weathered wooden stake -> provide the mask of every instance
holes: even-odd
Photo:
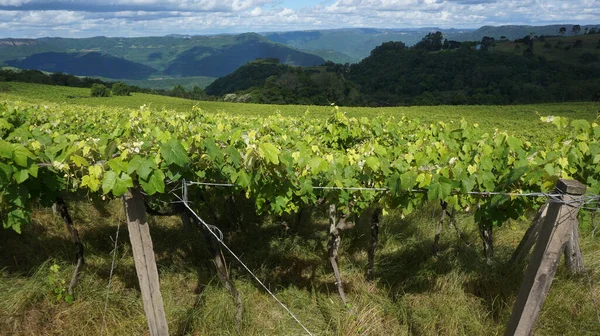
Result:
[[[510,260],[509,259],[509,263],[518,263],[522,262],[529,253],[537,240],[540,231],[541,225],[545,218],[546,217],[549,203],[544,203],[540,208],[538,212],[534,218],[531,225],[525,233],[523,238],[517,247]]]
[[[380,217],[382,213],[382,209],[380,207],[376,207],[372,214],[371,225],[371,241],[368,253],[368,262],[367,279],[372,280],[374,271],[375,253],[378,242],[379,227]]]
[[[583,258],[579,242],[579,236],[578,221],[576,218],[573,224],[572,230],[569,235],[569,239],[565,245],[564,253],[567,266],[572,274],[578,274],[584,272]]]
[[[566,244],[570,239],[577,221],[577,215],[580,207],[583,202],[583,195],[587,187],[576,180],[559,180],[556,187],[556,191],[562,194],[560,201],[550,201],[547,213],[540,226],[539,236],[528,265],[504,336],[514,335],[527,336],[532,334],[535,323],[538,317],[556,272],[559,261]]]
[[[164,310],[162,297],[160,291],[159,278],[148,224],[146,218],[146,213],[143,196],[137,188],[130,188],[128,192],[123,196],[123,201],[126,214],[129,234],[140,288],[145,312],[151,336],[169,336],[168,326]]]

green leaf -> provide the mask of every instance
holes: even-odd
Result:
[[[28,169],[18,170],[14,175],[14,177],[17,183],[20,184],[26,180],[28,179],[29,173]]]
[[[147,179],[142,179],[141,177],[138,181],[142,187],[144,191],[150,195],[157,193],[164,193],[165,186],[164,182],[165,176],[162,171],[157,169],[150,174]]]
[[[111,171],[107,171],[104,175],[102,183],[102,186],[103,194],[107,194],[108,193],[114,188],[117,178],[117,174],[115,172]]]
[[[120,157],[109,160],[108,163],[109,167],[116,173],[118,174],[122,172],[127,172],[128,170],[128,163],[123,161]]]
[[[413,188],[416,184],[417,173],[413,171],[409,171],[400,175],[401,185],[401,189],[405,190],[409,190]]]
[[[133,187],[133,182],[130,176],[124,172],[120,173],[122,174],[115,180],[114,188],[113,186],[112,192],[114,196],[120,196],[126,193],[128,189]],[[163,192],[164,190],[164,185],[163,187]]]
[[[20,209],[16,209],[9,212],[7,217],[7,221],[4,226],[6,228],[11,228],[16,232],[20,234],[21,232],[21,226],[27,224],[28,220],[29,219],[27,214],[24,210],[19,208]]]
[[[140,155],[134,155],[129,161],[127,172],[127,173],[131,175],[132,174],[139,169],[140,166],[144,160]]]
[[[39,168],[37,164],[32,164],[29,169],[29,173],[32,177],[37,178],[38,176],[38,172]]]
[[[0,140],[0,156],[6,158],[12,159],[12,154],[14,150],[12,145],[9,143],[1,139]]]
[[[12,176],[13,170],[11,166],[7,164],[0,162],[0,185],[3,185],[8,184]]]
[[[81,187],[83,187],[87,186],[93,191],[97,191],[100,186],[100,181],[94,177],[89,175],[86,175],[82,177],[81,183]]]
[[[576,130],[582,132],[587,132],[591,127],[590,123],[588,121],[584,120],[573,120],[571,123],[571,127],[572,127]]]
[[[452,182],[448,179],[444,177],[441,177],[437,180],[432,182],[429,186],[427,195],[429,200],[433,200],[438,199],[442,200],[449,196],[452,190]]]
[[[151,174],[153,170],[157,169],[157,166],[153,159],[149,158],[142,159],[142,158],[138,156],[136,161],[131,161],[128,171],[130,175],[135,171],[141,179],[147,180],[149,175]],[[132,164],[134,165],[132,169]]]
[[[76,164],[77,167],[82,167],[82,166],[86,167],[89,166],[89,162],[84,158],[78,155],[73,155],[69,158]]]
[[[522,145],[523,145],[522,141],[517,138],[510,136],[508,137],[507,138],[507,142],[511,150],[516,152],[517,150],[521,149]]]
[[[14,146],[13,159],[17,165],[24,167],[28,167],[28,159],[35,159],[35,156],[27,149],[23,146],[19,144],[15,144]]]
[[[472,177],[468,178],[463,178],[461,181],[461,192],[463,193],[467,193],[472,191],[473,190],[476,183],[475,179]]]
[[[375,172],[379,169],[380,165],[380,162],[378,158],[376,157],[370,157],[365,160],[366,165],[373,171]]]
[[[168,165],[173,164],[178,166],[183,167],[189,162],[188,159],[187,154],[181,142],[175,139],[173,139],[161,145],[160,150],[161,154],[165,161]]]
[[[270,143],[260,143],[259,146],[260,151],[262,155],[261,156],[265,158],[267,162],[275,164],[279,164],[279,160],[278,156],[280,152],[279,149],[272,144]]]
[[[556,171],[555,172],[554,166],[550,164],[546,164],[544,167],[544,169],[550,176],[554,175]]]
[[[237,177],[235,181],[234,182],[241,186],[241,187],[246,188],[250,185],[250,176],[244,171],[242,170],[237,173]]]

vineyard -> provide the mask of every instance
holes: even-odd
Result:
[[[24,234],[40,212],[56,203],[78,247],[78,265],[73,272],[75,282],[83,264],[83,246],[90,243],[79,237],[63,200],[85,200],[111,208],[122,195],[142,197],[148,214],[157,218],[181,218],[189,227],[200,226],[221,282],[234,299],[221,297],[230,301],[227,334],[243,328],[252,312],[245,294],[260,295],[258,289],[249,289],[250,280],[237,289],[219,246],[211,234],[218,232],[234,247],[259,227],[284,227],[295,234],[286,237],[286,248],[298,252],[305,241],[326,254],[331,265],[320,270],[335,273],[335,282],[326,290],[339,293],[338,316],[346,316],[336,328],[319,326],[326,333],[353,334],[339,325],[351,325],[359,335],[370,330],[375,334],[397,329],[419,334],[486,333],[480,319],[464,314],[476,322],[447,321],[457,329],[445,331],[429,324],[421,327],[379,326],[407,321],[406,312],[394,318],[362,300],[357,300],[353,289],[347,298],[346,277],[357,278],[357,269],[345,273],[343,252],[355,248],[341,243],[344,230],[349,236],[358,222],[370,228],[365,270],[369,278],[387,278],[385,266],[395,268],[376,253],[387,240],[378,231],[397,230],[382,226],[422,217],[424,213],[437,210],[435,232],[425,252],[418,246],[415,254],[426,253],[447,262],[446,268],[455,263],[445,250],[456,243],[476,254],[482,267],[491,267],[508,252],[498,251],[497,230],[504,237],[505,226],[527,218],[545,202],[560,178],[578,180],[588,187],[582,225],[595,233],[592,217],[600,190],[600,125],[593,121],[555,116],[541,116],[528,129],[547,129],[545,136],[534,139],[532,133],[521,136],[464,121],[426,122],[404,116],[348,116],[341,107],[330,108],[327,116],[271,114],[266,116],[207,112],[197,105],[186,111],[159,109],[144,105],[136,109],[47,103],[39,104],[6,100],[0,102],[0,211],[4,228]],[[491,306],[491,319],[497,322],[494,333],[499,332],[513,303],[504,298],[506,307]],[[595,334],[599,327],[591,317],[591,300],[573,314],[589,314],[585,333]],[[322,222],[327,242],[318,242],[306,217]],[[86,302],[77,295],[78,283],[68,288],[68,302]],[[499,272],[519,278],[517,266],[510,271],[501,267]],[[444,224],[452,223],[446,238],[441,238]],[[280,311],[268,319],[289,319]],[[203,220],[215,225],[219,229],[205,229]],[[313,320],[305,310],[299,317]],[[294,321],[278,322],[293,328]],[[285,270],[286,277],[294,277],[294,271]],[[293,298],[287,294],[287,302],[294,306]],[[405,251],[405,258],[418,258]],[[405,274],[405,282],[415,278]],[[403,300],[399,292],[393,300]],[[194,332],[184,328],[182,334]],[[382,300],[378,293],[373,300]],[[314,304],[315,297],[305,304]]]

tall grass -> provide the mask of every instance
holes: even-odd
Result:
[[[317,209],[298,223],[285,226],[268,218],[237,231],[224,229],[229,245],[315,335],[497,335],[502,333],[510,315],[523,271],[523,265],[509,265],[507,261],[527,226],[528,222],[510,222],[496,232],[496,260],[489,265],[483,257],[471,215],[460,215],[457,222],[466,235],[466,242],[457,238],[453,229],[445,227],[440,244],[440,252],[433,256],[431,249],[440,210],[432,205],[405,219],[393,213],[383,218],[376,260],[375,279],[370,282],[365,279],[369,238],[369,223],[362,219],[355,229],[343,232],[340,262],[350,307],[344,307],[338,295],[326,254],[327,225],[324,215]],[[76,298],[71,304],[57,298],[52,292],[56,284],[49,281],[52,265],[61,266],[55,277],[68,281],[74,268],[75,249],[61,220],[46,209],[36,209],[31,223],[19,235],[7,230],[0,232],[0,335],[100,335],[114,237],[118,222],[124,223],[124,215],[120,202],[114,201],[103,205],[73,200],[70,209],[86,250],[86,264],[75,290]],[[163,296],[170,332],[174,335],[237,335],[234,300],[218,281],[202,235],[193,228],[183,227],[177,217],[150,218]],[[571,276],[561,265],[537,325],[536,335],[599,335],[600,330],[585,276]],[[125,224],[121,226],[116,263],[110,291],[106,316],[105,335],[144,335],[148,333]],[[242,293],[245,309],[240,335],[303,335],[303,331],[272,298],[230,258],[229,266],[237,288]],[[592,238],[586,225],[582,225],[582,245],[587,268],[596,283],[600,278],[600,237]],[[600,284],[594,287],[596,298],[600,300]]]

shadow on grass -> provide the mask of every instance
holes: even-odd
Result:
[[[397,248],[377,251],[374,278],[378,287],[389,291],[389,295],[394,301],[403,293],[420,293],[435,290],[436,279],[453,271],[464,273],[468,279],[463,285],[464,291],[482,299],[493,313],[501,311],[516,294],[524,268],[506,264],[512,250],[507,246],[497,246],[496,252],[498,257],[496,263],[488,265],[482,256],[478,237],[470,233],[470,246],[454,237],[454,233],[445,232],[437,255],[432,253],[433,237],[437,220],[434,215],[419,217],[415,215],[402,219],[398,216],[390,216],[381,226],[380,245],[391,245]],[[332,277],[321,277],[332,272],[327,256],[328,223],[323,209],[313,208],[296,218],[267,219],[267,223],[247,222],[243,232],[239,230],[224,231],[226,243],[271,290],[293,287],[328,294],[338,292]],[[40,210],[41,214],[19,234],[5,230],[0,237],[0,269],[16,274],[30,274],[43,263],[51,258],[68,263],[74,263],[75,248],[61,220],[47,210]],[[211,281],[216,273],[204,237],[197,228],[184,227],[178,217],[148,217],[159,271],[192,270],[198,274],[197,295]],[[101,203],[75,205],[72,213],[88,257],[104,261],[85,268],[107,279],[110,272],[110,254],[113,248],[117,221],[123,221],[121,203],[117,200],[108,205]],[[342,257],[354,264],[364,262],[355,257],[368,249],[370,237],[370,213],[360,220],[355,228],[342,233],[343,245]],[[121,225],[119,248],[122,264],[114,271],[126,287],[138,289],[138,281],[131,256],[126,226],[124,221]],[[250,278],[246,271],[224,250],[233,278]],[[223,215],[223,211],[212,216],[226,228],[232,229],[232,219]],[[351,281],[345,280],[346,293],[352,293],[356,288]],[[260,218],[241,213],[247,220]],[[186,330],[185,321],[181,320],[181,330]],[[188,315],[203,303],[196,303]],[[254,280],[250,280],[256,287],[261,288]],[[366,273],[366,265],[360,269]],[[341,261],[342,273],[345,266]],[[278,221],[287,222],[282,226]]]

